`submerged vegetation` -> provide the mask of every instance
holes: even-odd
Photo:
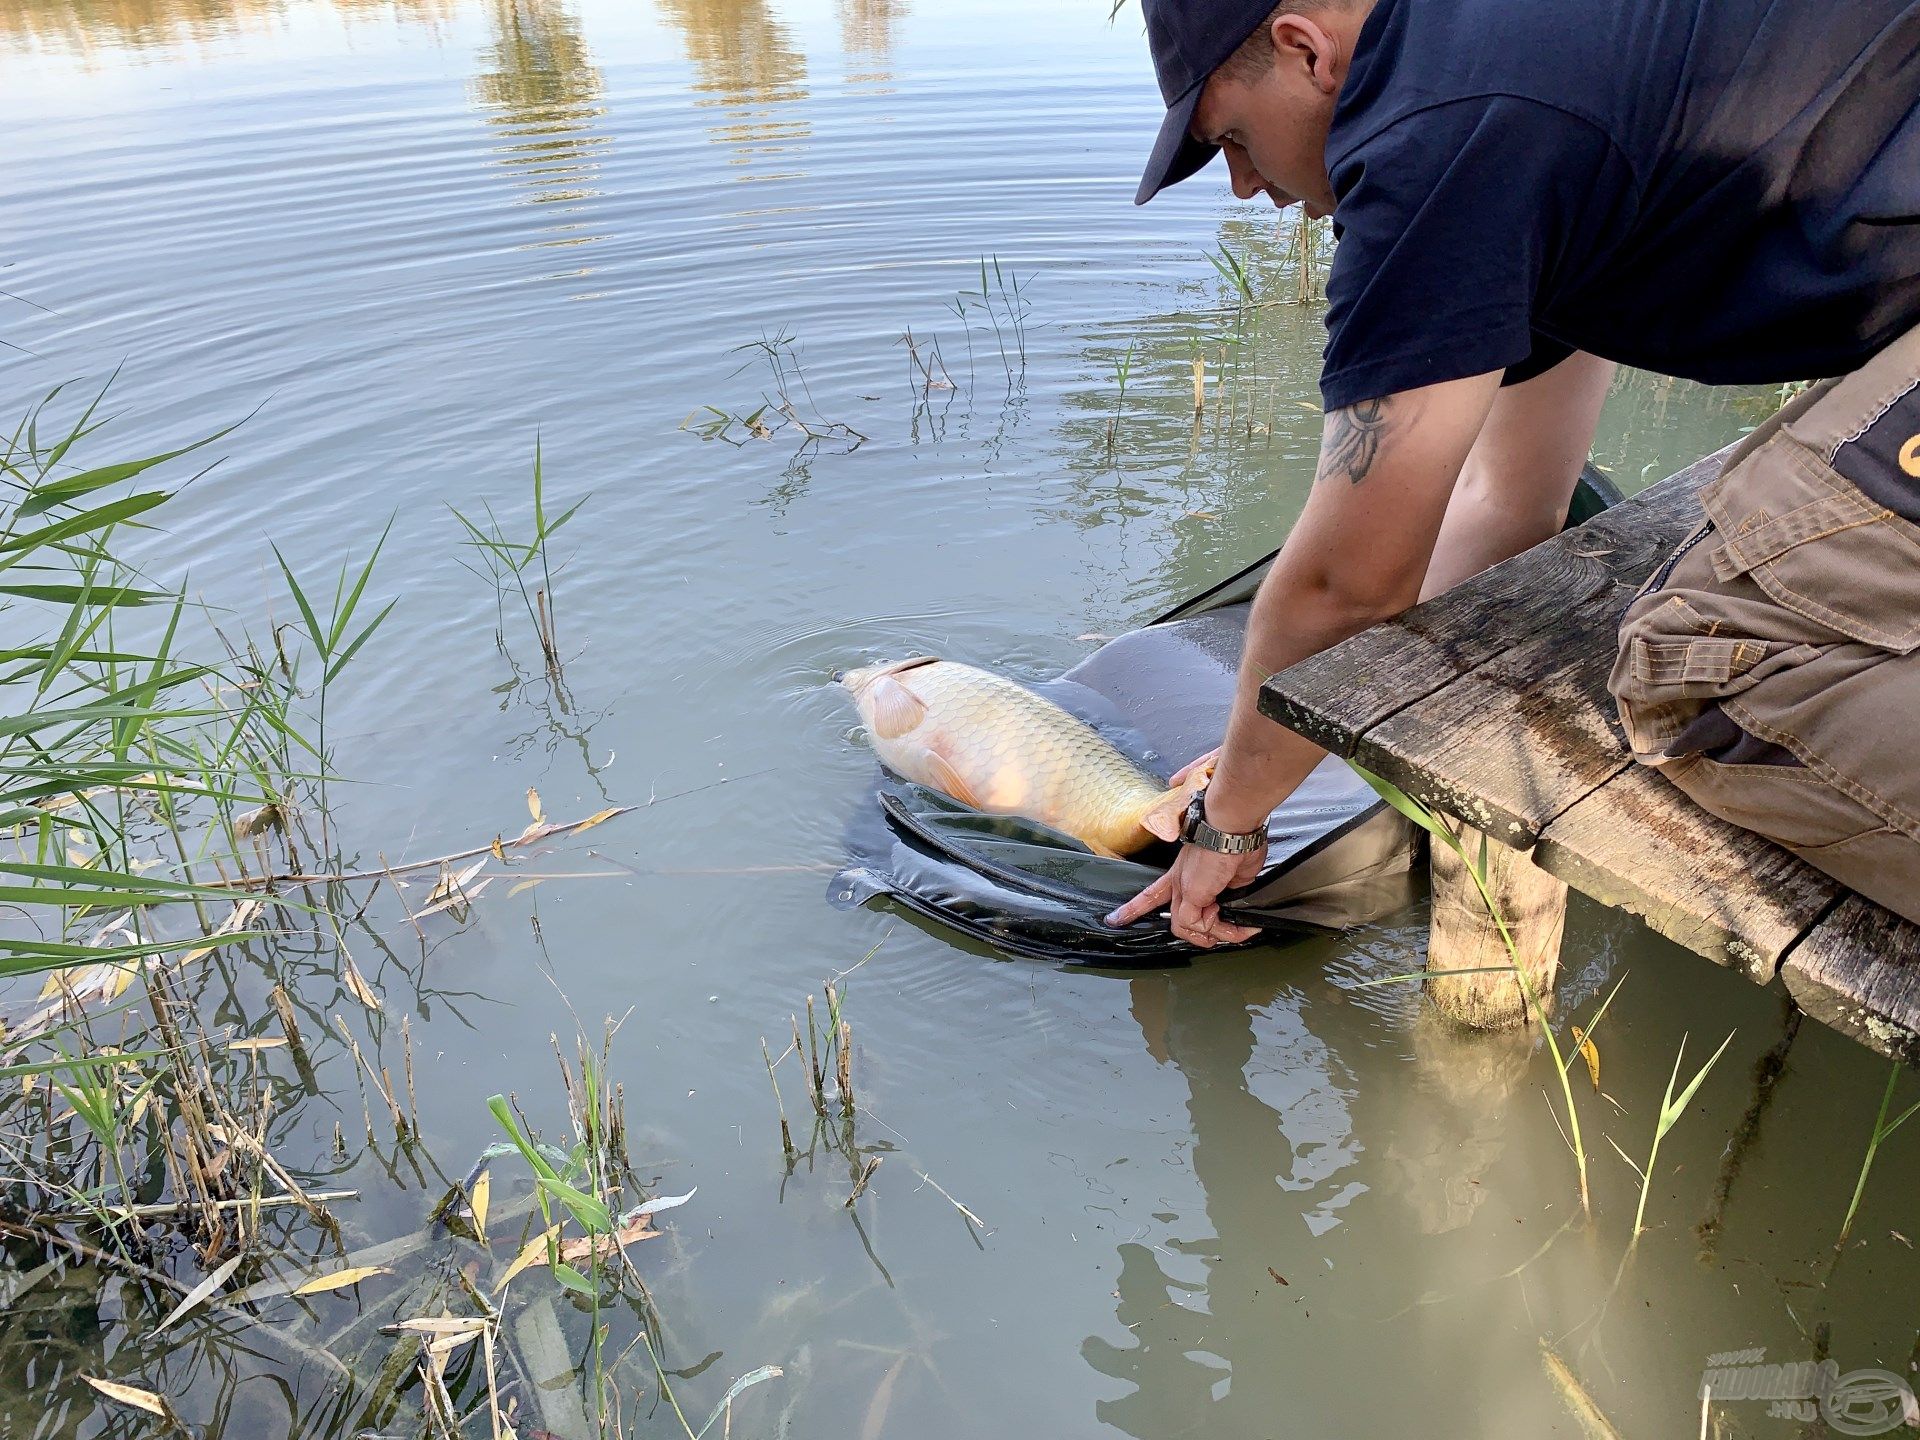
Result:
[[[89,1384],[104,1404],[151,1417],[176,1434],[260,1433],[259,1402],[242,1400],[247,1372],[286,1376],[274,1429],[286,1434],[642,1434],[639,1396],[656,1393],[689,1440],[728,1422],[740,1393],[780,1372],[766,1367],[738,1378],[699,1426],[669,1381],[662,1318],[628,1248],[661,1235],[653,1218],[693,1197],[646,1195],[627,1161],[623,1092],[609,1077],[609,1043],[560,1059],[569,1141],[549,1144],[511,1095],[489,1102],[508,1138],[449,1180],[424,1142],[409,992],[432,993],[372,920],[396,909],[425,959],[435,915],[460,923],[496,876],[539,884],[527,859],[632,807],[556,824],[529,790],[530,824],[428,860],[360,860],[334,817],[328,696],[383,631],[397,601],[377,599],[383,531],[362,559],[316,586],[274,550],[289,616],[254,630],[208,609],[125,557],[125,540],[196,478],[185,467],[233,430],[131,461],[107,458],[106,386],[79,405],[59,386],[23,416],[0,452],[0,620],[6,631],[0,740],[0,975],[16,985],[0,1048],[0,1233],[11,1313],[0,1321],[0,1355],[32,1330],[72,1337],[41,1351],[37,1384],[63,1374]],[[485,576],[523,602],[552,680],[559,676],[548,543],[584,501],[549,517],[536,453],[532,535],[510,539],[495,515],[460,519]],[[415,1234],[364,1243],[350,1215],[361,1193],[326,1182],[365,1155],[409,1190],[443,1190]],[[117,1287],[125,1336],[104,1347],[97,1329],[42,1320]],[[318,1161],[295,1138],[358,1086],[358,1123],[332,1122],[331,1153]],[[568,1304],[585,1316],[586,1380],[561,1318]],[[315,1298],[340,1293],[362,1300],[344,1325]],[[21,1007],[20,978],[44,973],[40,995]],[[502,1163],[516,1155],[529,1173],[518,1182]]]

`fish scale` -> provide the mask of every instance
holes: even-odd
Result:
[[[1009,680],[971,666],[935,659],[876,666],[848,673],[841,682],[853,693],[880,759],[897,773],[942,791],[985,812],[1028,816],[1069,834],[1106,853],[1125,854],[1149,844],[1157,832],[1168,839],[1190,784],[1169,791],[1085,723],[1058,705]]]

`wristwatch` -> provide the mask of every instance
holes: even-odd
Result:
[[[1242,855],[1256,852],[1268,841],[1266,826],[1244,833],[1223,831],[1211,825],[1205,818],[1204,788],[1193,794],[1186,810],[1180,834],[1182,842],[1227,855]]]

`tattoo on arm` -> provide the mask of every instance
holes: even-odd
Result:
[[[1319,476],[1343,475],[1352,485],[1358,485],[1368,476],[1391,425],[1387,398],[1363,401],[1332,412],[1327,417],[1319,465]]]

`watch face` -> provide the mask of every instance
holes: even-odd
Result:
[[[1199,824],[1204,823],[1204,791],[1196,791],[1190,799],[1185,814],[1182,827],[1182,839],[1191,840]]]

